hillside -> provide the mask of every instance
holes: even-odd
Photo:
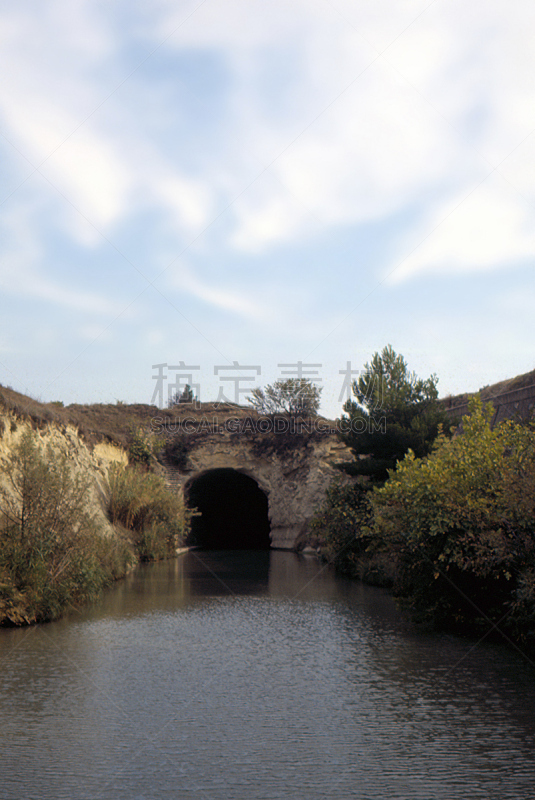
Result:
[[[51,423],[63,428],[70,426],[75,427],[83,440],[89,445],[106,442],[127,448],[132,440],[132,432],[141,426],[145,428],[151,427],[151,420],[155,428],[162,425],[171,427],[188,418],[198,418],[203,416],[213,422],[223,422],[231,412],[234,417],[243,418],[256,415],[254,410],[232,404],[203,403],[194,408],[189,405],[179,405],[169,409],[160,409],[154,405],[144,404],[93,404],[89,405],[73,404],[65,407],[59,402],[44,403],[22,394],[9,387],[0,386],[0,409],[11,413],[17,418],[30,420],[34,427],[42,428]]]
[[[533,416],[535,405],[535,370],[491,385],[482,387],[479,392],[466,393],[453,396],[451,395],[441,399],[445,409],[450,416],[458,419],[467,413],[469,398],[477,393],[485,403],[492,402],[496,410],[492,423],[493,425],[505,419],[512,418],[526,420]]]

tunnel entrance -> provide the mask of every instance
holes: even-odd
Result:
[[[206,549],[247,549],[264,550],[270,547],[270,531],[267,496],[259,487],[255,480],[233,469],[220,468],[208,471],[191,481],[185,488],[185,494],[188,506],[201,512],[201,516],[193,517],[189,544],[194,544]]]

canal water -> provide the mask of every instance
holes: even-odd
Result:
[[[185,554],[175,561],[143,566],[108,591],[96,605],[55,623],[19,630],[0,630],[0,800],[313,800],[458,800],[535,798],[535,667],[518,652],[493,644],[414,632],[384,590],[341,579],[312,558],[285,552],[199,552]]]

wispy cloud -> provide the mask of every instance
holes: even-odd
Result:
[[[237,248],[254,251],[310,234],[312,216],[315,229],[382,219],[426,198],[427,212],[417,235],[422,238],[445,217],[453,199],[470,191],[467,177],[497,167],[535,125],[533,89],[529,77],[535,65],[523,3],[504,18],[502,4],[495,2],[470,10],[460,3],[437,4],[419,16],[428,4],[355,4],[341,1],[331,5],[272,3],[266,16],[258,3],[222,3],[218,10],[203,8],[166,43],[166,47],[215,49],[224,53],[233,75],[232,112],[237,127],[230,133],[277,179],[261,181],[234,203],[235,226],[229,242]],[[398,273],[400,278],[440,267],[445,257],[462,270],[507,267],[515,257],[535,252],[535,242],[521,229],[535,195],[527,174],[533,172],[535,142],[525,147],[522,159],[499,166],[513,190],[492,198],[486,190],[476,192],[462,213],[448,224],[447,250],[436,236],[434,251],[426,251],[419,263]],[[265,63],[286,65],[288,72],[284,87],[265,80]],[[157,29],[160,36],[177,24],[183,10],[162,2],[169,16]],[[481,222],[486,218],[493,229],[494,250]],[[502,218],[501,231],[496,231],[496,217]],[[236,191],[244,177],[236,173]]]
[[[196,87],[186,67],[166,61],[167,74],[155,55],[152,66],[152,87],[161,86],[161,105],[152,104],[142,72],[129,78],[127,89],[92,113],[135,62],[127,49],[135,41],[121,38],[116,22],[106,18],[103,10],[87,2],[69,8],[59,1],[47,7],[3,11],[12,42],[2,58],[8,79],[0,98],[5,125],[17,146],[34,164],[46,160],[41,170],[96,227],[109,231],[138,214],[160,211],[176,221],[180,230],[201,230],[225,203],[232,203],[226,235],[218,245],[257,253],[280,242],[298,241],[315,230],[380,220],[426,197],[427,213],[418,236],[439,223],[455,196],[467,191],[466,175],[497,164],[535,124],[533,109],[534,90],[526,77],[535,66],[520,7],[504,19],[500,3],[487,3],[474,15],[458,2],[438,4],[421,15],[422,3],[388,4],[388,16],[369,3],[308,4],[272,2],[268,12],[262,3],[227,2],[202,5],[161,2],[151,6],[150,22],[142,32],[126,6],[118,6],[127,31],[154,48],[176,29],[158,52],[187,58],[194,50],[203,56],[216,52],[227,66],[230,82],[221,98],[225,106],[211,135],[191,160],[190,121],[176,138],[177,108],[166,107],[164,87],[173,76],[202,108],[211,103]],[[477,191],[465,207],[464,221],[452,219],[447,227],[447,258],[464,269],[507,266],[515,252],[535,252],[533,239],[517,234],[535,193],[525,167],[533,164],[534,141],[517,164],[503,165],[514,192],[492,199],[486,191]],[[398,274],[398,278],[438,268],[445,255],[441,238],[434,236],[435,246]],[[498,216],[505,220],[493,258],[489,259],[489,241],[476,220]],[[88,245],[99,237],[64,203],[70,233]],[[267,174],[243,194],[251,178],[267,167]],[[152,130],[142,123],[146,103],[152,118]],[[215,174],[227,172],[226,186]]]
[[[244,293],[236,290],[232,291],[225,287],[219,282],[202,280],[188,265],[182,263],[169,271],[168,282],[173,288],[191,295],[207,304],[249,319],[259,321],[266,317],[266,309],[259,303]]]
[[[502,178],[493,177],[473,189],[468,185],[454,196],[444,200],[441,206],[433,208],[432,212],[405,241],[403,250],[410,253],[390,272],[390,280],[395,283],[422,273],[464,273],[470,271],[486,271],[523,263],[535,254],[535,232],[532,209]]]
[[[0,65],[4,78],[0,90],[0,143],[4,175],[1,205],[0,277],[5,293],[40,300],[45,315],[60,308],[79,312],[76,331],[91,340],[96,320],[124,324],[123,310],[131,303],[142,329],[159,331],[140,342],[147,351],[172,338],[169,318],[176,304],[184,342],[204,347],[228,335],[232,349],[268,349],[266,333],[309,351],[320,341],[327,360],[329,342],[366,335],[366,346],[379,347],[396,337],[411,343],[421,334],[415,321],[406,319],[396,298],[444,275],[451,282],[481,277],[491,281],[534,258],[535,145],[534,20],[527,2],[498,2],[355,0],[270,0],[116,2],[111,7],[88,0],[29,1],[0,7]],[[448,327],[448,310],[434,296],[432,318]],[[147,285],[170,263],[156,290]],[[464,345],[460,339],[449,358],[453,363]]]
[[[116,316],[122,309],[121,304],[105,295],[105,293],[81,288],[75,269],[71,274],[71,280],[60,281],[52,276],[43,263],[44,259],[44,248],[36,231],[35,218],[39,214],[41,206],[40,202],[18,204],[8,212],[4,211],[0,228],[3,242],[3,251],[0,263],[0,290],[6,295],[36,298],[51,304],[94,315],[105,316]]]

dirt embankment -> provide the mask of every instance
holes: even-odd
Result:
[[[507,380],[480,388],[478,392],[468,393],[442,398],[441,401],[446,411],[452,418],[460,420],[468,411],[469,400],[474,394],[478,394],[484,403],[493,403],[495,412],[492,422],[492,426],[506,419],[515,419],[523,422],[534,417],[535,411],[535,370]]]

